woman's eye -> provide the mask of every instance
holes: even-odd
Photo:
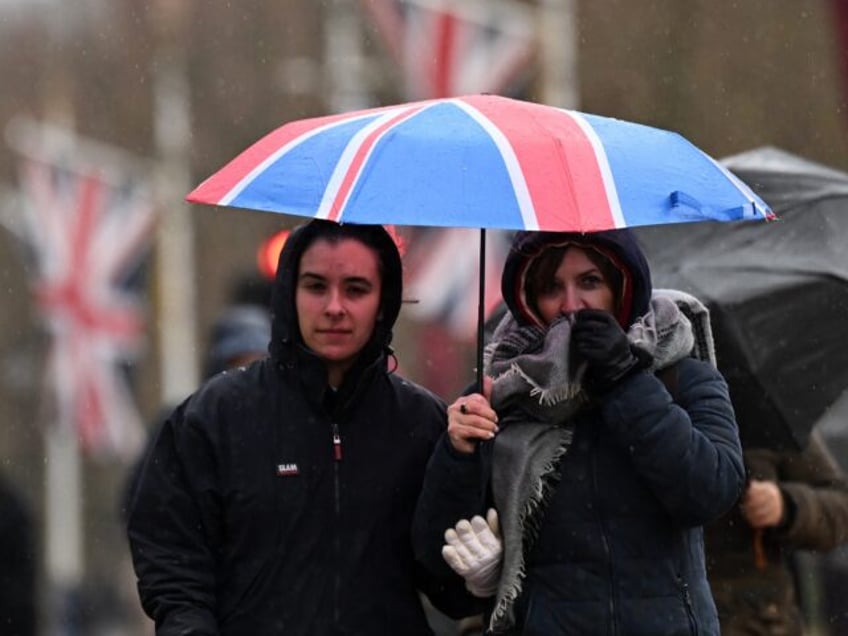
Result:
[[[605,284],[604,280],[600,275],[591,274],[581,278],[581,281],[584,287],[588,289],[594,289]]]
[[[349,288],[348,289],[348,294],[353,297],[360,297],[366,295],[370,290],[369,288],[358,286],[354,286]]]

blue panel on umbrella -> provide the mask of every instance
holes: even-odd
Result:
[[[334,168],[350,140],[356,133],[375,119],[377,115],[343,122],[306,139],[292,148],[266,168],[229,205],[309,216],[313,216],[318,209]],[[283,201],[285,209],[280,210]]]
[[[522,226],[521,213],[505,166],[498,147],[483,127],[477,124],[460,108],[448,103],[426,110],[387,132],[374,148],[372,158],[355,188],[342,218],[351,222],[369,223],[384,222],[388,210],[398,225],[412,225],[516,228]]]
[[[742,218],[743,208],[746,198],[728,178],[718,177],[722,169],[679,134],[650,127],[599,116],[583,114],[604,145],[625,220],[629,226],[658,224],[691,220]],[[709,207],[702,205],[701,201],[709,201]]]

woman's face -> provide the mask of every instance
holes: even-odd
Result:
[[[613,288],[600,269],[592,261],[585,250],[572,245],[565,250],[562,259],[551,280],[542,282],[536,301],[539,314],[547,326],[561,315],[575,312],[581,309],[598,309],[614,313],[615,301]]]
[[[335,243],[319,238],[304,251],[301,257],[295,299],[300,332],[306,346],[326,361],[331,385],[339,386],[343,377],[372,335],[378,315],[381,296],[381,281],[378,258],[374,250],[355,239],[342,239]]]

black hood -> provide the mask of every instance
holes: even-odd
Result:
[[[392,329],[400,311],[402,295],[402,265],[396,245],[389,234],[382,226],[374,225],[339,224],[322,220],[314,220],[293,230],[287,239],[279,258],[271,299],[271,357],[277,362],[289,359],[295,349],[303,344],[298,325],[295,303],[295,293],[298,268],[303,252],[317,239],[339,240],[349,238],[355,239],[376,250],[379,255],[382,267],[382,279],[380,315],[371,339],[363,351],[363,357],[370,362],[388,349],[392,339]]]
[[[619,319],[626,328],[648,311],[652,290],[652,286],[649,266],[642,250],[634,236],[629,230],[621,229],[591,233],[518,232],[513,239],[502,274],[502,295],[507,306],[518,323],[524,325],[534,323],[533,315],[523,298],[523,287],[524,277],[532,261],[548,247],[567,244],[594,248],[611,259],[625,276],[624,307],[629,307]]]

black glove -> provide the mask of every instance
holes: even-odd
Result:
[[[652,361],[650,354],[632,345],[622,328],[612,314],[604,310],[585,309],[576,312],[572,332],[572,345],[577,355],[587,362],[585,387],[588,392],[596,395],[605,393],[627,376],[650,365]]]

